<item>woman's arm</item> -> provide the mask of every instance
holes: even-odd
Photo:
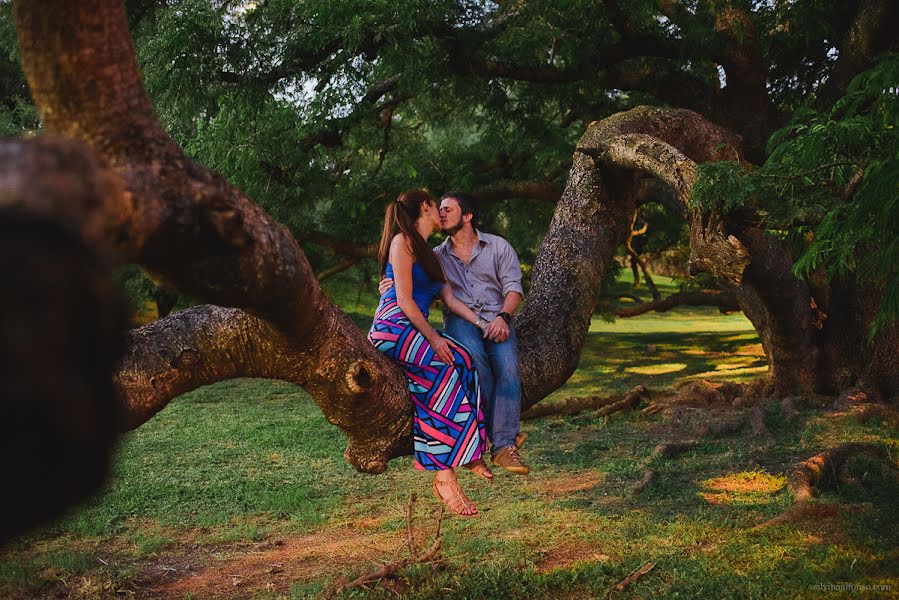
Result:
[[[436,355],[447,364],[451,364],[453,360],[451,346],[455,345],[439,335],[435,329],[430,325],[413,299],[412,268],[414,256],[409,242],[404,234],[398,234],[392,239],[389,254],[389,259],[393,267],[397,301],[398,306],[417,330],[427,339]]]
[[[465,304],[456,298],[449,283],[445,283],[441,290],[441,298],[450,311],[467,321],[479,327],[483,331],[488,324],[488,322],[480,317]]]

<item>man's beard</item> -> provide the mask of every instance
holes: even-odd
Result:
[[[463,220],[460,218],[456,224],[452,226],[448,226],[444,228],[442,228],[442,232],[447,235],[450,236],[454,235],[463,228],[464,224]]]

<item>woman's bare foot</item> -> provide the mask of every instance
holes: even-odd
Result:
[[[469,518],[477,516],[479,513],[473,502],[464,494],[458,482],[455,472],[451,469],[446,469],[438,472],[434,479],[433,488],[433,492],[436,498],[445,504],[448,509],[455,514],[464,517]]]
[[[470,470],[476,475],[484,479],[487,483],[492,485],[494,476],[493,473],[482,458],[480,458],[472,462],[462,465],[466,468]]]

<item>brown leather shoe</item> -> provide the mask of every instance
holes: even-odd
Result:
[[[501,467],[508,471],[516,474],[525,475],[529,474],[529,467],[521,462],[517,447],[513,445],[502,449],[492,457],[492,462],[496,465]]]
[[[514,442],[516,447],[520,450],[523,446],[528,438],[528,433],[523,432],[519,432],[515,437]]]

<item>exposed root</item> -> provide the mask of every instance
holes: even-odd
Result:
[[[412,523],[413,515],[413,507],[417,495],[412,494],[407,505],[406,515],[407,521],[407,541],[410,552],[410,557],[388,563],[373,571],[348,582],[340,582],[325,592],[324,598],[331,598],[348,589],[364,587],[373,582],[381,580],[410,565],[425,563],[433,560],[439,550],[442,540],[442,524],[444,513],[443,507],[440,508],[437,518],[437,524],[433,542],[428,550],[420,555],[415,548]]]
[[[709,437],[713,438],[724,437],[735,434],[743,430],[747,423],[745,416],[741,415],[733,415],[720,419],[709,421],[703,424],[698,428],[697,433],[702,437]]]
[[[773,526],[807,520],[819,521],[825,519],[835,517],[838,513],[838,505],[831,503],[816,503],[805,501],[794,504],[784,512],[777,516],[752,528],[752,530],[758,530]]]
[[[631,410],[636,409],[643,401],[651,399],[647,389],[641,385],[637,385],[632,391],[627,394],[623,400],[608,405],[601,408],[594,413],[596,417],[603,417],[626,410]]]
[[[622,410],[635,408],[643,401],[650,400],[650,391],[642,385],[637,385],[632,391],[625,395],[618,394],[606,397],[591,396],[587,397],[571,397],[560,403],[549,405],[537,404],[521,414],[521,420],[529,420],[557,415],[573,415],[583,412],[593,410],[597,411],[596,416],[606,416]]]
[[[676,392],[672,404],[691,406],[706,406],[728,404],[732,404],[735,398],[741,396],[742,385],[732,382],[714,382],[707,380],[689,380],[675,386]]]
[[[784,397],[781,402],[781,411],[786,422],[792,422],[799,418],[799,412],[797,409],[793,398],[789,397]]]
[[[821,517],[823,513],[835,514],[836,509],[833,505],[817,504],[811,502],[821,488],[826,485],[859,485],[858,481],[849,474],[848,467],[849,461],[856,456],[865,455],[878,459],[887,459],[887,454],[883,447],[869,443],[850,442],[827,450],[798,463],[788,477],[788,487],[794,498],[794,505],[780,515],[755,527],[757,529],[793,521],[805,516],[814,515]]]
[[[862,423],[867,423],[873,421],[877,421],[883,423],[887,426],[893,428],[899,427],[899,412],[891,406],[882,404],[867,404],[856,408],[851,411],[851,415],[857,420]]]
[[[666,442],[656,446],[650,458],[659,458],[670,459],[690,450],[697,446],[697,442],[693,441],[675,441],[671,442]]]
[[[656,472],[651,469],[647,469],[644,473],[642,480],[634,487],[632,491],[632,495],[637,495],[641,493],[651,485],[655,480],[657,476]]]
[[[760,404],[753,408],[750,414],[749,421],[751,432],[753,437],[770,437],[770,432],[764,422],[765,409],[764,405]]]
[[[798,464],[788,478],[788,486],[797,502],[808,500],[814,497],[821,486],[831,482],[840,483],[839,474],[842,467],[850,458],[859,455],[866,455],[880,459],[886,458],[886,453],[882,447],[874,444],[850,442],[825,451]]]
[[[883,399],[882,395],[875,389],[863,386],[859,386],[847,390],[841,393],[833,405],[834,410],[842,411],[847,410],[856,405],[881,402]]]

